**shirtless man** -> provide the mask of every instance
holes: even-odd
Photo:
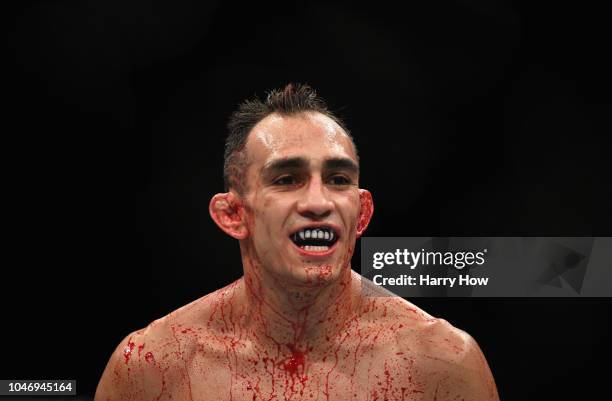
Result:
[[[213,196],[209,208],[213,220],[226,233],[239,241],[245,276],[230,285],[193,302],[127,336],[113,354],[98,385],[95,400],[281,401],[296,400],[457,400],[498,400],[495,383],[484,357],[473,338],[442,320],[433,317],[401,298],[389,296],[351,270],[350,262],[356,239],[365,232],[374,209],[370,192],[358,188],[359,168],[355,145],[340,121],[329,112],[310,87],[288,85],[284,90],[271,92],[265,103],[258,100],[244,103],[230,120],[225,159],[225,175],[228,192]]]

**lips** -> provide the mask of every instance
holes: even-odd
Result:
[[[336,243],[339,237],[338,233],[330,226],[319,226],[317,227],[311,227],[303,228],[290,235],[290,238],[294,244],[305,251],[316,252],[326,252]]]

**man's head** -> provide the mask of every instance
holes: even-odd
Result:
[[[373,208],[370,193],[359,189],[359,165],[355,147],[345,128],[325,107],[323,102],[310,87],[289,85],[282,91],[271,91],[265,104],[257,101],[245,102],[232,118],[226,149],[225,174],[229,192],[215,195],[210,204],[211,216],[226,233],[240,240],[245,267],[254,265],[262,274],[286,285],[321,285],[338,277],[343,268],[348,268],[356,238],[362,234],[369,222]]]
[[[224,165],[224,181],[226,190],[233,189],[239,193],[243,193],[247,188],[244,177],[249,161],[245,149],[248,137],[254,127],[261,121],[273,113],[285,116],[294,116],[301,113],[314,112],[325,115],[339,125],[349,138],[354,149],[357,150],[343,122],[328,109],[324,100],[308,85],[295,84],[289,84],[282,90],[271,90],[264,102],[256,98],[243,102],[235,112],[233,112],[228,123],[228,135],[225,142]]]

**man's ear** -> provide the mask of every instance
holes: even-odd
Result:
[[[232,237],[239,240],[244,239],[248,236],[249,232],[246,223],[246,217],[244,212],[244,208],[239,198],[232,192],[220,193],[213,196],[209,205],[209,211],[212,218],[219,227],[226,233]]]
[[[374,209],[373,201],[371,193],[367,190],[363,189],[359,189],[359,194],[361,207],[360,208],[360,213],[358,217],[357,230],[357,238],[361,237],[367,228],[372,217]]]

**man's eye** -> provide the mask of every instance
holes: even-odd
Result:
[[[340,175],[338,175],[330,177],[329,181],[331,185],[347,185],[351,184],[351,180],[348,178],[344,176]]]
[[[280,177],[273,182],[276,185],[294,185],[298,182],[297,181],[294,176],[284,176]]]

